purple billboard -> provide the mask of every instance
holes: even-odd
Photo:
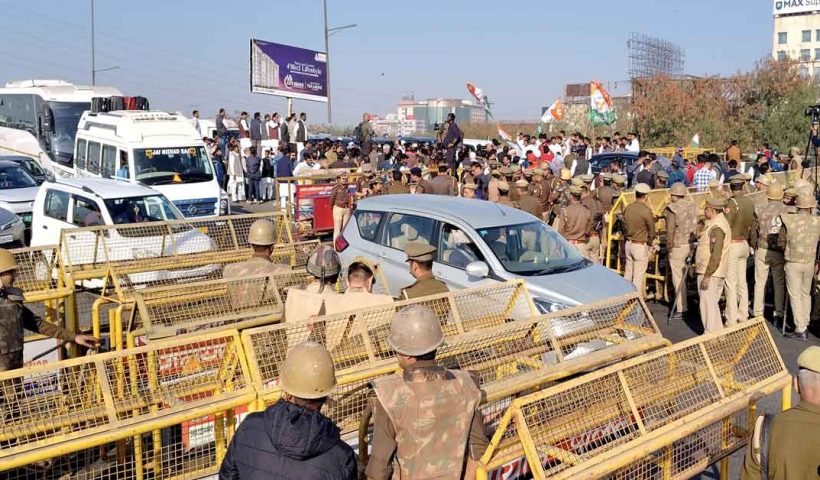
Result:
[[[250,87],[252,92],[323,102],[327,102],[327,58],[325,53],[291,46],[267,42],[251,38],[250,45]]]

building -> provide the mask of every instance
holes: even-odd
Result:
[[[773,0],[773,14],[774,20],[772,57],[778,60],[793,60],[798,62],[798,70],[802,74],[820,81],[820,0]]]
[[[390,113],[383,118],[376,116],[371,117],[371,124],[376,135],[393,137],[402,136],[411,136],[426,130],[423,121],[418,121],[413,118],[400,119],[398,115],[394,113]]]
[[[469,101],[458,99],[429,99],[417,102],[411,94],[402,98],[398,105],[397,112],[399,121],[413,121],[418,131],[428,131],[433,129],[435,124],[445,122],[449,113],[454,113],[458,124],[486,123],[488,119],[484,108]]]

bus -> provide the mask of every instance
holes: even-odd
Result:
[[[91,101],[93,97],[122,96],[121,92],[114,87],[94,86],[78,86],[62,80],[26,80],[9,82],[0,90],[0,154],[28,156],[38,161],[43,168],[63,177],[72,176],[73,156],[76,131],[80,118],[84,112],[91,109]]]
[[[160,111],[124,110],[108,112],[86,112],[80,117],[76,134],[73,172],[78,178],[89,177],[108,178],[140,183],[164,194],[180,211],[185,217],[197,217],[230,214],[228,198],[218,183],[211,158],[201,137],[189,119],[180,114]]]

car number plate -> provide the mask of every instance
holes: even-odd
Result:
[[[2,244],[9,243],[13,241],[13,236],[11,235],[4,235],[0,236],[0,244]]]

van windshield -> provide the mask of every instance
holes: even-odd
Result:
[[[136,173],[136,180],[148,185],[156,185],[207,182],[213,178],[213,169],[204,147],[193,147],[186,147],[139,149],[134,149],[134,162]]]
[[[16,165],[9,165],[5,166],[0,166],[0,188],[1,190],[33,187],[39,186],[30,174],[21,167]]]
[[[171,220],[179,220],[183,218],[180,212],[162,195],[151,195],[142,197],[130,197],[105,200],[105,204],[110,214],[114,224],[122,224],[148,222]]]
[[[486,228],[477,230],[480,236],[508,272],[525,276],[537,276],[564,272],[585,267],[586,263],[581,254],[557,233],[542,222],[534,222],[524,224]]]

